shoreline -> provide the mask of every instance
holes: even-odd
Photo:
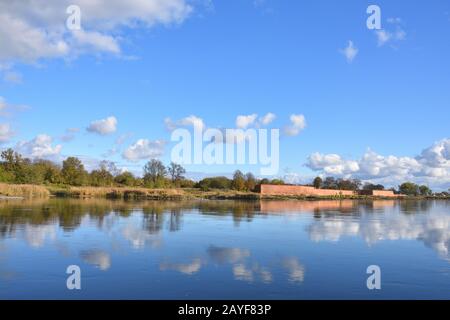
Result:
[[[0,183],[0,200],[18,200],[40,198],[68,198],[83,199],[96,198],[113,199],[136,200],[272,200],[290,200],[309,201],[332,200],[450,200],[450,197],[424,196],[408,196],[400,195],[397,197],[386,197],[362,195],[304,196],[278,195],[264,195],[254,192],[244,192],[232,190],[213,189],[206,191],[194,188],[179,188],[157,189],[122,187],[80,187],[45,185],[22,185],[6,184]]]

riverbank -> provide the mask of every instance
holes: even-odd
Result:
[[[0,199],[43,198],[55,197],[68,198],[79,198],[83,199],[88,198],[125,199],[148,200],[190,200],[197,199],[220,200],[308,200],[312,201],[317,200],[336,200],[345,199],[356,200],[379,199],[388,199],[392,200],[393,198],[378,197],[363,195],[304,196],[272,195],[263,195],[253,192],[243,192],[232,190],[224,190],[214,189],[206,191],[195,188],[180,188],[158,189],[122,187],[83,187],[61,186],[17,185],[0,183]],[[401,196],[397,199],[409,199],[413,200],[432,199],[450,199],[449,197],[438,197],[434,196],[424,197],[408,197]]]

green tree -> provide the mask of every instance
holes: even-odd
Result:
[[[155,159],[153,159],[147,163],[144,168],[144,183],[146,186],[153,187],[159,187],[164,186],[164,181],[167,174],[166,168],[163,163],[159,160]]]
[[[115,183],[116,183],[123,186],[136,186],[138,185],[138,181],[137,180],[133,174],[127,171],[119,174],[114,178]]]
[[[34,162],[34,167],[42,176],[44,184],[45,183],[54,184],[58,184],[63,182],[62,176],[61,173],[61,169],[59,166],[52,162],[48,160],[38,160]]]
[[[201,188],[202,190],[215,189],[231,189],[232,185],[232,180],[231,180],[226,177],[221,176],[219,177],[214,177],[206,178],[198,182],[196,185],[197,188]]]
[[[365,185],[364,183],[363,190],[367,190],[371,191],[376,190],[385,190],[385,187],[383,185],[379,184],[366,183]]]
[[[68,157],[63,163],[62,171],[61,172],[65,183],[70,185],[77,186],[83,186],[86,182],[87,174],[82,163],[78,158],[74,157]]]
[[[281,179],[273,179],[270,183],[270,184],[275,185],[285,185],[285,182]]]
[[[360,189],[361,185],[361,181],[357,179],[338,179],[337,182],[337,186],[339,190],[353,190],[355,191]]]
[[[243,173],[239,170],[237,170],[234,174],[233,176],[232,187],[234,190],[241,191],[245,190],[245,178]]]
[[[317,189],[320,189],[321,188],[323,183],[323,179],[320,177],[316,177],[313,182],[313,186]]]
[[[338,189],[338,185],[336,179],[333,177],[326,177],[324,181],[323,182],[323,188],[326,189],[334,189],[332,190]]]
[[[425,185],[421,185],[419,188],[419,191],[420,195],[425,196],[430,196],[434,193],[433,192],[429,187]]]
[[[399,190],[401,194],[403,194],[413,196],[417,196],[419,193],[420,192],[419,187],[417,184],[410,182],[406,182],[399,186]]]
[[[2,171],[2,179],[6,182],[19,183],[19,180],[22,180],[22,175],[21,171],[23,170],[23,164],[24,160],[22,156],[10,148],[5,150],[1,153],[3,173]]]
[[[98,186],[96,187],[105,186],[112,186],[114,182],[114,178],[113,174],[109,171],[109,168],[113,168],[109,165],[112,163],[104,161],[106,162],[101,162],[100,167],[98,170],[93,170],[90,174],[90,184],[93,186]],[[113,163],[114,167],[116,166]]]

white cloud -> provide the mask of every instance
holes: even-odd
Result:
[[[141,139],[124,151],[123,156],[127,160],[135,162],[140,160],[144,160],[148,159],[157,158],[163,155],[164,151],[165,142],[160,140],[152,141],[145,139]]]
[[[375,31],[378,43],[378,46],[383,46],[388,43],[397,43],[406,39],[406,32],[399,26],[398,25],[395,31],[381,30],[379,30]]]
[[[53,158],[58,157],[60,153],[63,145],[52,146],[53,140],[49,135],[44,134],[40,134],[32,140],[28,141],[22,141],[17,144],[15,149],[20,153],[27,157],[34,158]]]
[[[107,35],[102,34],[98,32],[87,32],[83,30],[73,30],[73,36],[76,41],[78,46],[77,50],[80,52],[93,51],[99,51],[108,52],[112,53],[119,54],[121,50],[118,41],[114,37]]]
[[[336,154],[327,154],[315,153],[309,156],[306,166],[313,170],[321,172],[326,175],[333,175],[347,177],[352,177],[394,185],[409,180],[418,183],[424,183],[433,186],[446,189],[450,184],[450,139],[444,139],[423,150],[420,155],[414,157],[382,156],[369,149],[359,160],[345,159]]]
[[[387,32],[384,30],[379,30],[375,32],[377,36],[378,41],[378,45],[381,46],[382,46],[390,40],[392,36],[389,32]]]
[[[4,124],[0,124],[0,144],[6,143],[10,141],[14,134],[9,124],[7,123],[2,123]]]
[[[348,43],[347,47],[339,51],[346,57],[348,63],[351,63],[357,55],[359,51],[354,45],[353,41],[349,40]]]
[[[45,0],[0,0],[0,7],[0,57],[0,61],[9,61],[34,62],[39,59],[65,57],[77,53],[81,50],[91,52],[120,52],[119,39],[119,28],[124,27],[133,28],[143,26],[148,28],[158,24],[168,25],[182,23],[194,9],[184,0],[130,0],[126,1],[118,0],[79,0],[75,2],[81,8],[81,26],[83,31],[74,33],[67,29],[65,23],[69,15],[66,12],[66,8],[73,4],[72,0],[49,1]]]
[[[301,133],[300,132],[306,128],[306,120],[303,114],[294,114],[290,116],[290,122],[292,123],[284,128],[284,133],[289,136],[296,136]]]
[[[180,127],[192,127],[196,130],[203,131],[206,127],[206,126],[202,118],[200,118],[194,115],[189,116],[174,122],[169,118],[164,119],[165,125],[167,130],[172,131]]]
[[[276,115],[270,112],[264,116],[260,118],[259,122],[263,125],[268,125],[273,122],[276,118]]]
[[[245,129],[251,125],[253,125],[255,122],[258,116],[257,114],[253,114],[249,115],[241,115],[237,116],[236,121],[236,127],[240,129]]]
[[[329,154],[325,155],[318,153],[313,153],[308,159],[308,167],[314,170],[322,170],[325,174],[334,175],[343,175],[358,172],[360,169],[358,162],[349,160],[343,160],[340,155],[334,154]]]
[[[102,135],[107,135],[113,133],[117,130],[117,125],[118,121],[117,120],[114,116],[111,116],[105,119],[94,121],[93,121],[86,130],[92,133],[96,133]]]

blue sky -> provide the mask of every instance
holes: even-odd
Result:
[[[63,30],[66,16],[64,3],[51,5],[41,2],[51,12],[45,17],[31,6],[1,1],[0,22],[9,21],[9,26],[0,26],[0,98],[8,114],[3,114],[0,123],[9,124],[1,148],[13,147],[35,157],[42,150],[44,156],[62,158],[69,155],[81,155],[92,165],[105,158],[138,173],[147,159],[132,163],[122,155],[141,138],[151,141],[170,141],[170,134],[163,121],[169,117],[175,122],[192,115],[202,119],[208,127],[235,128],[237,116],[273,113],[277,117],[268,127],[281,129],[290,124],[290,115],[304,115],[307,126],[294,136],[282,135],[280,145],[280,175],[296,182],[303,182],[316,175],[352,176],[393,185],[404,179],[425,183],[438,188],[448,188],[450,184],[449,102],[450,98],[450,3],[446,1],[301,1],[246,0],[236,1],[132,0],[125,10],[113,0],[110,9],[88,7],[88,1],[69,1],[81,7],[83,31],[93,37],[76,37]],[[370,3],[381,7],[382,30],[374,31],[366,28],[367,8]],[[103,135],[85,130],[95,121],[112,117],[118,120],[111,133]],[[188,166],[190,172],[209,174],[233,172],[238,166]],[[350,40],[357,53],[351,61],[343,54]],[[171,143],[165,145],[161,159],[169,163]],[[63,42],[68,47],[54,49],[57,42]],[[36,137],[43,134],[51,138],[38,141]],[[113,26],[102,25],[105,16]],[[153,7],[140,7],[145,3],[159,4]],[[119,137],[125,138],[122,144],[116,144]],[[369,170],[368,165],[377,166],[378,170]],[[30,32],[48,32],[37,36]],[[42,147],[33,149],[33,143]]]

